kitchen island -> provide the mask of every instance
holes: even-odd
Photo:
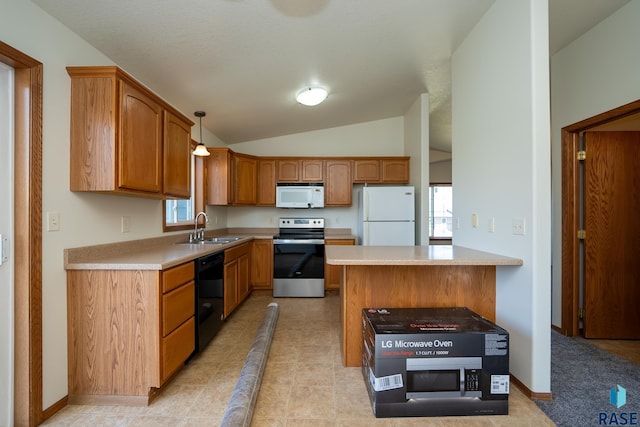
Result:
[[[389,308],[448,307],[466,307],[495,322],[496,278],[496,266],[522,266],[523,260],[457,246],[327,246],[325,250],[327,264],[341,266],[340,294],[341,348],[344,366],[362,366],[362,336],[361,309],[371,307]]]

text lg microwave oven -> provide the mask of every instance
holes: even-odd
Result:
[[[281,208],[324,208],[324,188],[322,183],[313,184],[311,183],[278,183],[276,189],[276,207]]]

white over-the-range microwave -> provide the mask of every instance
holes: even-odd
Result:
[[[276,187],[276,207],[281,208],[324,208],[324,190],[323,183],[278,183]]]

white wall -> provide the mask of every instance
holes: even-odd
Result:
[[[523,259],[523,267],[497,267],[497,322],[510,332],[511,342],[510,371],[533,392],[550,392],[550,173],[548,45],[548,8],[546,3],[535,0],[516,1],[497,0],[456,51],[452,61],[453,143],[452,180],[454,188],[454,217],[460,220],[460,229],[454,226],[453,243]],[[523,218],[526,222],[525,236],[511,234],[511,227],[513,218]],[[479,216],[479,227],[471,228],[471,213]],[[495,217],[495,232],[488,232],[488,220]]]
[[[405,114],[404,147],[405,155],[410,156],[410,182],[415,187],[416,203],[416,237],[415,241],[417,245],[429,245],[429,229],[428,225],[429,201],[428,193],[429,179],[429,95],[425,93],[419,96]]]
[[[561,196],[561,129],[564,127],[636,100],[640,99],[640,51],[637,46],[637,42],[640,38],[640,1],[631,1],[615,13],[552,57],[551,63],[552,111],[553,216],[554,237],[553,242],[553,300],[552,321],[554,325],[561,326],[562,271],[561,234],[562,227],[561,216],[562,201]]]
[[[230,145],[230,149],[237,152],[261,156],[384,156],[404,155],[403,140],[404,140],[403,131],[404,122],[403,117],[394,117],[396,118],[385,119],[357,124],[319,130],[234,144]]]
[[[111,60],[92,47],[30,1],[18,0],[0,0],[0,40],[43,63],[43,199],[42,204],[44,226],[47,211],[57,211],[60,215],[61,231],[48,232],[44,228],[42,245],[43,267],[43,410],[67,395],[66,275],[63,266],[63,250],[67,248],[158,236],[162,234],[161,202],[127,197],[74,193],[69,192],[69,144],[70,82],[65,67],[72,65],[114,65]],[[124,215],[131,216],[131,233],[122,234],[120,230],[120,218]],[[207,141],[208,145],[218,144],[217,140]],[[191,112],[182,112],[191,117]],[[193,134],[197,138],[195,128]]]

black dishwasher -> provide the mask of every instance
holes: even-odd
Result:
[[[202,351],[213,338],[221,327],[224,319],[223,308],[224,304],[223,300],[224,294],[224,252],[220,252],[195,259],[195,311],[197,318],[195,333],[195,353]]]

